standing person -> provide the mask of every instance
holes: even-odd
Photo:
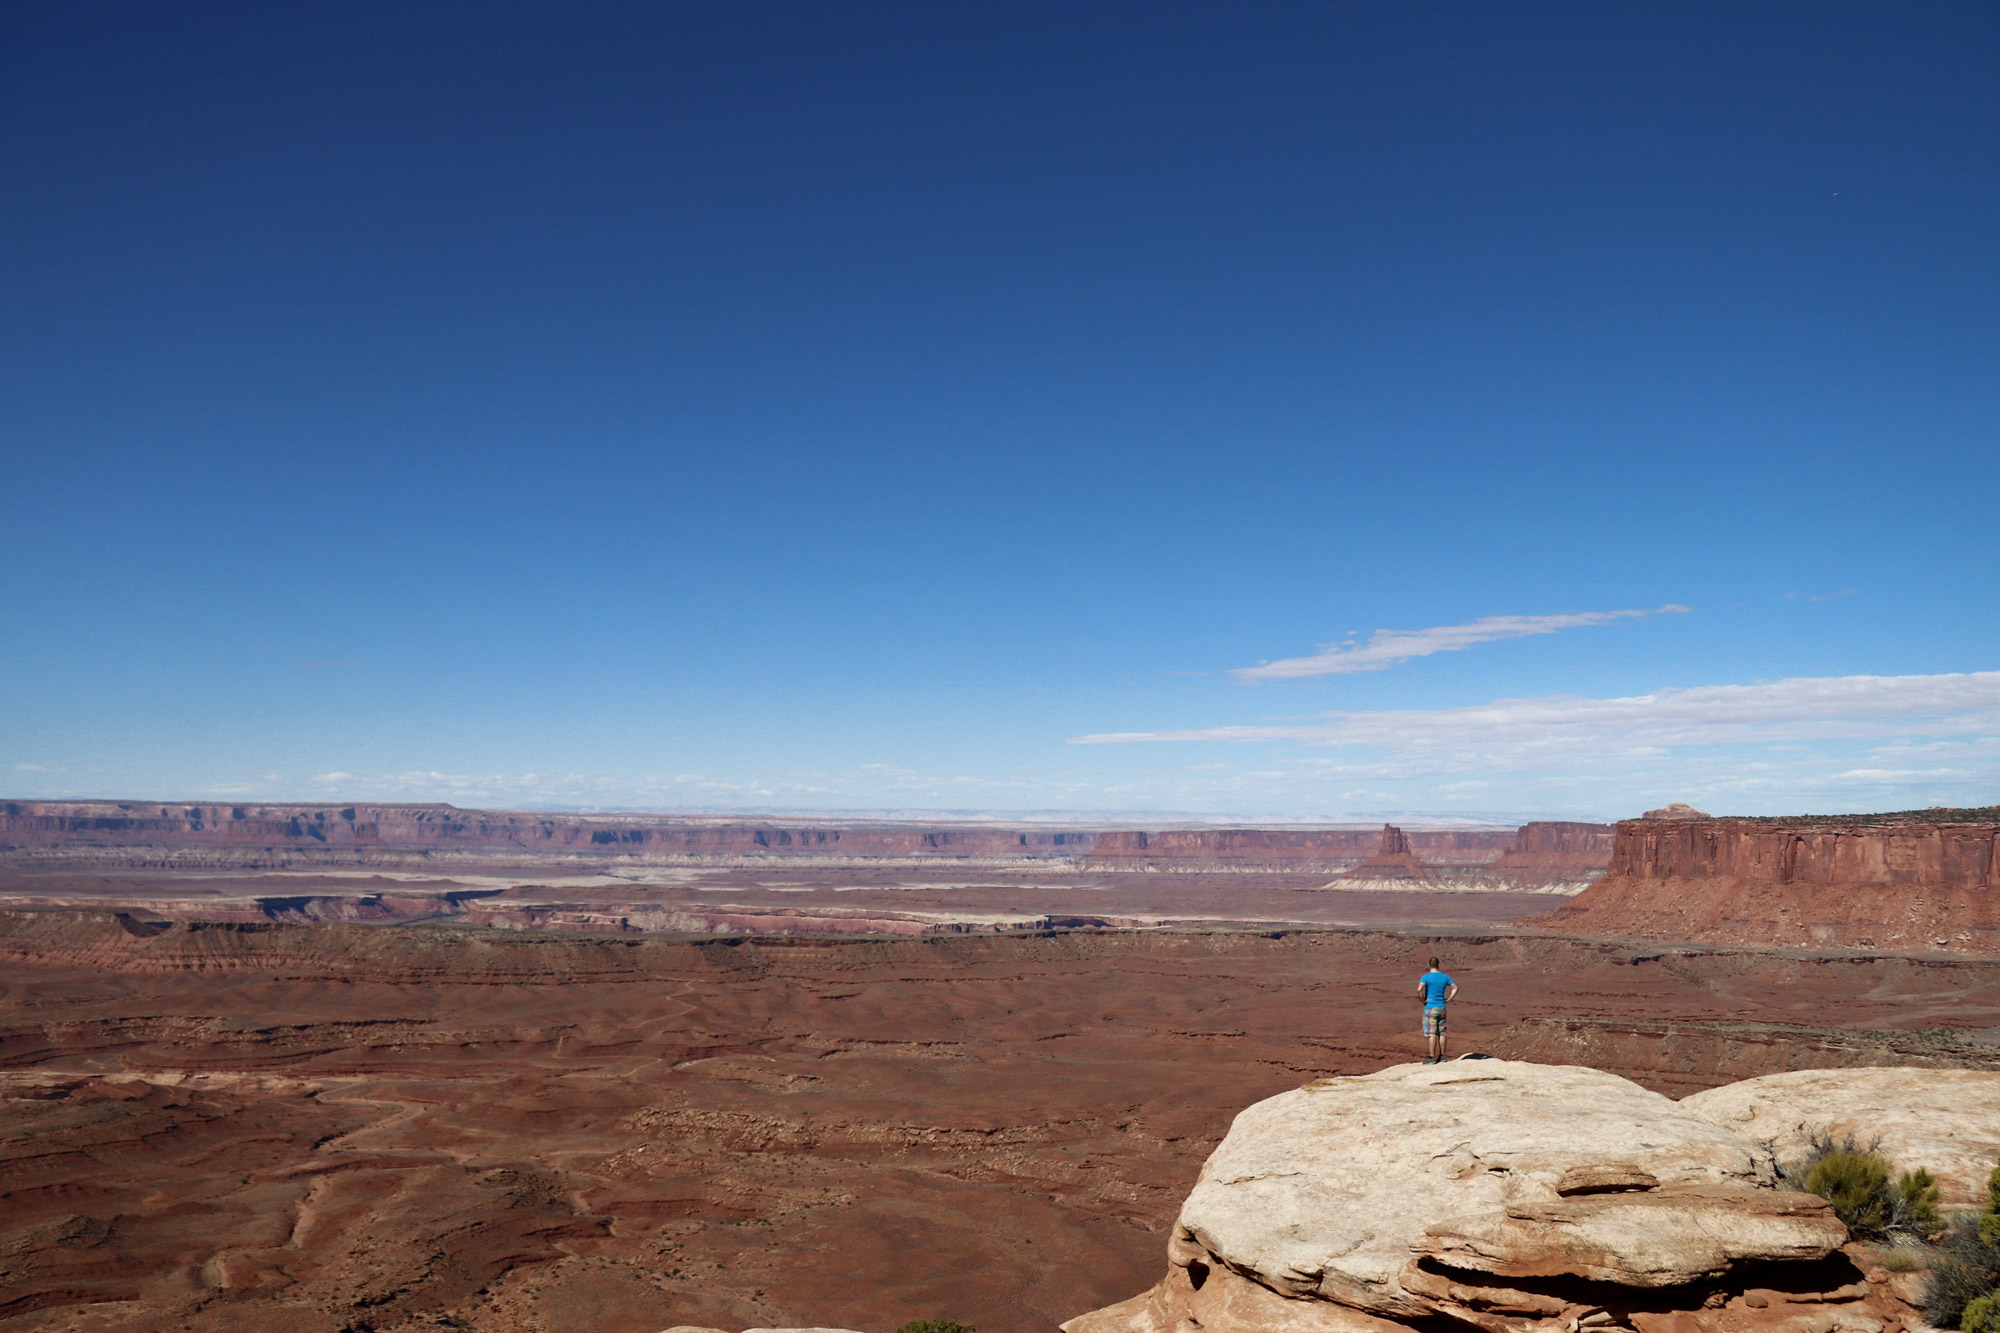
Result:
[[[1456,982],[1440,969],[1440,959],[1433,955],[1429,960],[1429,969],[1419,980],[1419,990],[1423,997],[1423,1030],[1428,1042],[1429,1053],[1423,1064],[1441,1063],[1446,1057],[1448,1040],[1446,1027],[1447,1005],[1457,992]]]

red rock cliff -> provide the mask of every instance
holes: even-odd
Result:
[[[1100,833],[1084,864],[1088,870],[1221,870],[1259,868],[1335,874],[1352,869],[1379,851],[1383,835],[1378,829],[1268,829],[1242,828],[1153,831],[1108,831]],[[1406,841],[1406,852],[1437,866],[1460,872],[1497,861],[1514,842],[1513,832],[1492,830],[1398,832]]]
[[[1615,832],[1612,825],[1576,822],[1543,821],[1529,823],[1518,830],[1514,844],[1495,864],[1494,871],[1521,882],[1581,885],[1603,876],[1610,864]]]
[[[728,865],[770,863],[841,865],[874,862],[986,864],[1063,863],[1088,871],[1274,872],[1333,875],[1351,869],[1378,851],[1379,830],[1331,828],[1210,828],[1147,830],[945,821],[907,822],[796,818],[771,820],[700,816],[567,814],[463,809],[443,804],[190,803],[119,801],[0,801],[0,864],[74,863],[100,867],[271,869],[341,866],[477,865],[490,867],[587,868],[611,863]],[[1461,878],[1483,874],[1519,844],[1509,830],[1413,830],[1405,835],[1407,851],[1436,875]]]
[[[1641,819],[1617,824],[1608,875],[1577,898],[1532,923],[1582,934],[1726,942],[2000,952],[2000,807],[1986,809],[1790,819]]]
[[[586,864],[614,859],[665,860],[793,859],[1032,860],[1071,858],[1089,849],[1097,835],[1090,830],[994,825],[799,821],[769,822],[638,815],[582,815],[468,810],[446,805],[187,804],[128,802],[0,802],[0,855],[16,861],[76,860],[101,864],[266,867],[442,860],[494,864]]]

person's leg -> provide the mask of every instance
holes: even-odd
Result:
[[[1447,1015],[1441,1014],[1439,1018],[1436,1042],[1437,1052],[1437,1061],[1442,1064],[1448,1057],[1448,1032]]]

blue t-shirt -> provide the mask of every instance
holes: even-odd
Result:
[[[1455,983],[1450,976],[1440,971],[1432,970],[1423,975],[1419,980],[1425,989],[1424,1000],[1424,1008],[1429,1009],[1443,1008],[1446,1004],[1446,990]]]

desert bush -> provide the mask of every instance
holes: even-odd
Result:
[[[1878,1136],[1863,1143],[1851,1134],[1835,1136],[1829,1130],[1808,1130],[1805,1153],[1801,1157],[1788,1161],[1775,1159],[1780,1183],[1791,1190],[1808,1191],[1807,1181],[1813,1171],[1829,1156],[1840,1154],[1875,1157],[1879,1155],[1880,1140]],[[1774,1145],[1767,1141],[1765,1147],[1774,1150]]]
[[[2000,1308],[1996,1308],[1996,1287],[2000,1287],[2000,1167],[1989,1178],[1989,1196],[1985,1210],[1979,1214],[1959,1214],[1952,1219],[1931,1263],[1924,1296],[1924,1317],[1932,1326],[1944,1329],[1956,1327],[1976,1333],[2000,1333]]]
[[[1827,1131],[1809,1133],[1807,1153],[1798,1160],[1777,1165],[1780,1179],[1786,1187],[1822,1195],[1856,1238],[1881,1238],[1893,1233],[1924,1237],[1936,1232],[1944,1223],[1938,1210],[1939,1193],[1933,1177],[1925,1170],[1901,1173],[1891,1180],[1888,1163],[1879,1156],[1879,1137],[1863,1143],[1850,1134],[1836,1137]]]
[[[1835,1150],[1821,1158],[1809,1171],[1804,1181],[1806,1190],[1825,1198],[1851,1233],[1860,1236],[1879,1236],[1887,1230],[1891,1211],[1891,1196],[1887,1166],[1881,1159],[1870,1154]]]
[[[978,1333],[974,1327],[946,1319],[909,1320],[897,1328],[896,1333]]]
[[[1891,1192],[1888,1230],[1926,1237],[1938,1231],[1943,1225],[1939,1210],[1940,1192],[1930,1171],[1920,1169],[1899,1175]]]
[[[1898,1245],[1884,1251],[1880,1256],[1879,1262],[1881,1267],[1891,1272],[1904,1273],[1916,1271],[1921,1265],[1914,1247],[1906,1245]]]
[[[1977,1227],[1979,1239],[1991,1250],[2000,1251],[2000,1167],[1996,1167],[1989,1177],[1988,1188],[1989,1194],[1987,1206],[1978,1219]]]

